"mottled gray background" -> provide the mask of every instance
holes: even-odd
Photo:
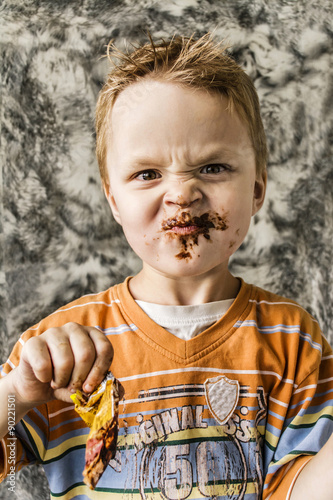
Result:
[[[145,38],[143,31],[149,29],[154,37],[167,37],[175,33],[188,35],[214,30],[217,38],[227,38],[232,42],[234,55],[254,80],[260,96],[270,151],[268,194],[264,207],[254,220],[247,240],[235,256],[231,265],[234,272],[249,281],[296,300],[317,317],[326,336],[333,342],[332,319],[332,261],[333,219],[331,138],[332,134],[332,1],[242,0],[223,1],[201,0],[129,0],[107,1],[79,0],[0,1],[1,70],[2,74],[1,103],[0,238],[0,295],[1,361],[5,360],[15,340],[22,331],[59,306],[81,295],[106,288],[138,270],[141,265],[127,245],[119,227],[112,219],[102,191],[94,153],[93,115],[97,95],[108,67],[105,59],[100,59],[110,38],[120,47]],[[15,494],[8,492],[6,484],[0,486],[0,499],[44,500],[50,496],[40,468],[30,467],[18,475]]]

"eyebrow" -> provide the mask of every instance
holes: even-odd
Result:
[[[156,166],[161,164],[161,162],[159,161],[157,161],[150,157],[137,157],[139,158],[135,158],[131,161],[130,162],[130,166],[133,167],[137,167]]]
[[[250,143],[242,148],[241,152],[230,149],[224,147],[220,149],[215,149],[210,153],[199,155],[194,163],[188,162],[186,163],[190,166],[194,166],[218,162],[230,161],[235,158],[242,156],[244,150],[249,148],[254,149]]]
[[[225,150],[217,151],[207,155],[198,156],[194,162],[187,159],[186,162],[186,166],[191,167],[195,167],[200,165],[204,165],[216,162],[228,161],[228,159],[236,155],[238,156],[238,154],[230,150]],[[159,167],[164,166],[164,161],[160,161],[151,157],[148,156],[144,157],[139,157],[132,159],[129,163],[125,162],[124,164],[125,168],[129,168],[130,169],[134,168],[149,167]]]
[[[216,152],[212,153],[212,154],[199,156],[194,163],[188,161],[187,164],[190,166],[194,166],[213,163],[215,162],[219,162],[223,161],[223,157],[229,157],[233,154],[231,151],[227,151],[223,150],[225,151]]]

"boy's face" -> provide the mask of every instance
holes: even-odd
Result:
[[[198,276],[227,269],[228,260],[245,238],[252,215],[258,211],[264,201],[266,174],[257,176],[253,149],[246,128],[236,113],[230,114],[226,109],[228,103],[225,97],[200,90],[181,87],[173,83],[147,80],[133,85],[123,91],[115,102],[111,117],[110,141],[108,146],[107,165],[110,183],[107,197],[115,219],[121,224],[130,245],[143,262],[144,270],[148,268],[168,277]]]

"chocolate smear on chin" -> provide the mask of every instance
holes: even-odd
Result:
[[[187,252],[183,250],[183,251],[179,252],[181,253],[176,254],[176,258],[180,260],[185,259],[192,259],[192,254],[191,256],[190,252]]]
[[[163,231],[167,231],[172,230],[173,227],[183,227],[196,226],[197,230],[192,234],[180,234],[169,232],[168,234],[170,237],[179,239],[181,250],[175,257],[180,260],[184,259],[187,260],[193,258],[189,250],[193,249],[193,245],[198,245],[198,240],[200,233],[205,239],[210,240],[209,230],[212,229],[223,231],[228,228],[226,217],[226,215],[223,217],[217,213],[207,212],[199,216],[192,216],[187,212],[181,212],[180,214],[172,218],[167,219],[161,223]]]

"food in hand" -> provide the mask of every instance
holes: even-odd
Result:
[[[83,479],[90,489],[94,489],[105,470],[110,460],[114,458],[116,450],[118,427],[119,383],[110,372],[109,372],[102,382],[93,393],[87,395],[78,390],[71,398],[75,403],[75,409],[77,412],[90,428],[86,446],[85,461],[85,467],[83,473]]]

